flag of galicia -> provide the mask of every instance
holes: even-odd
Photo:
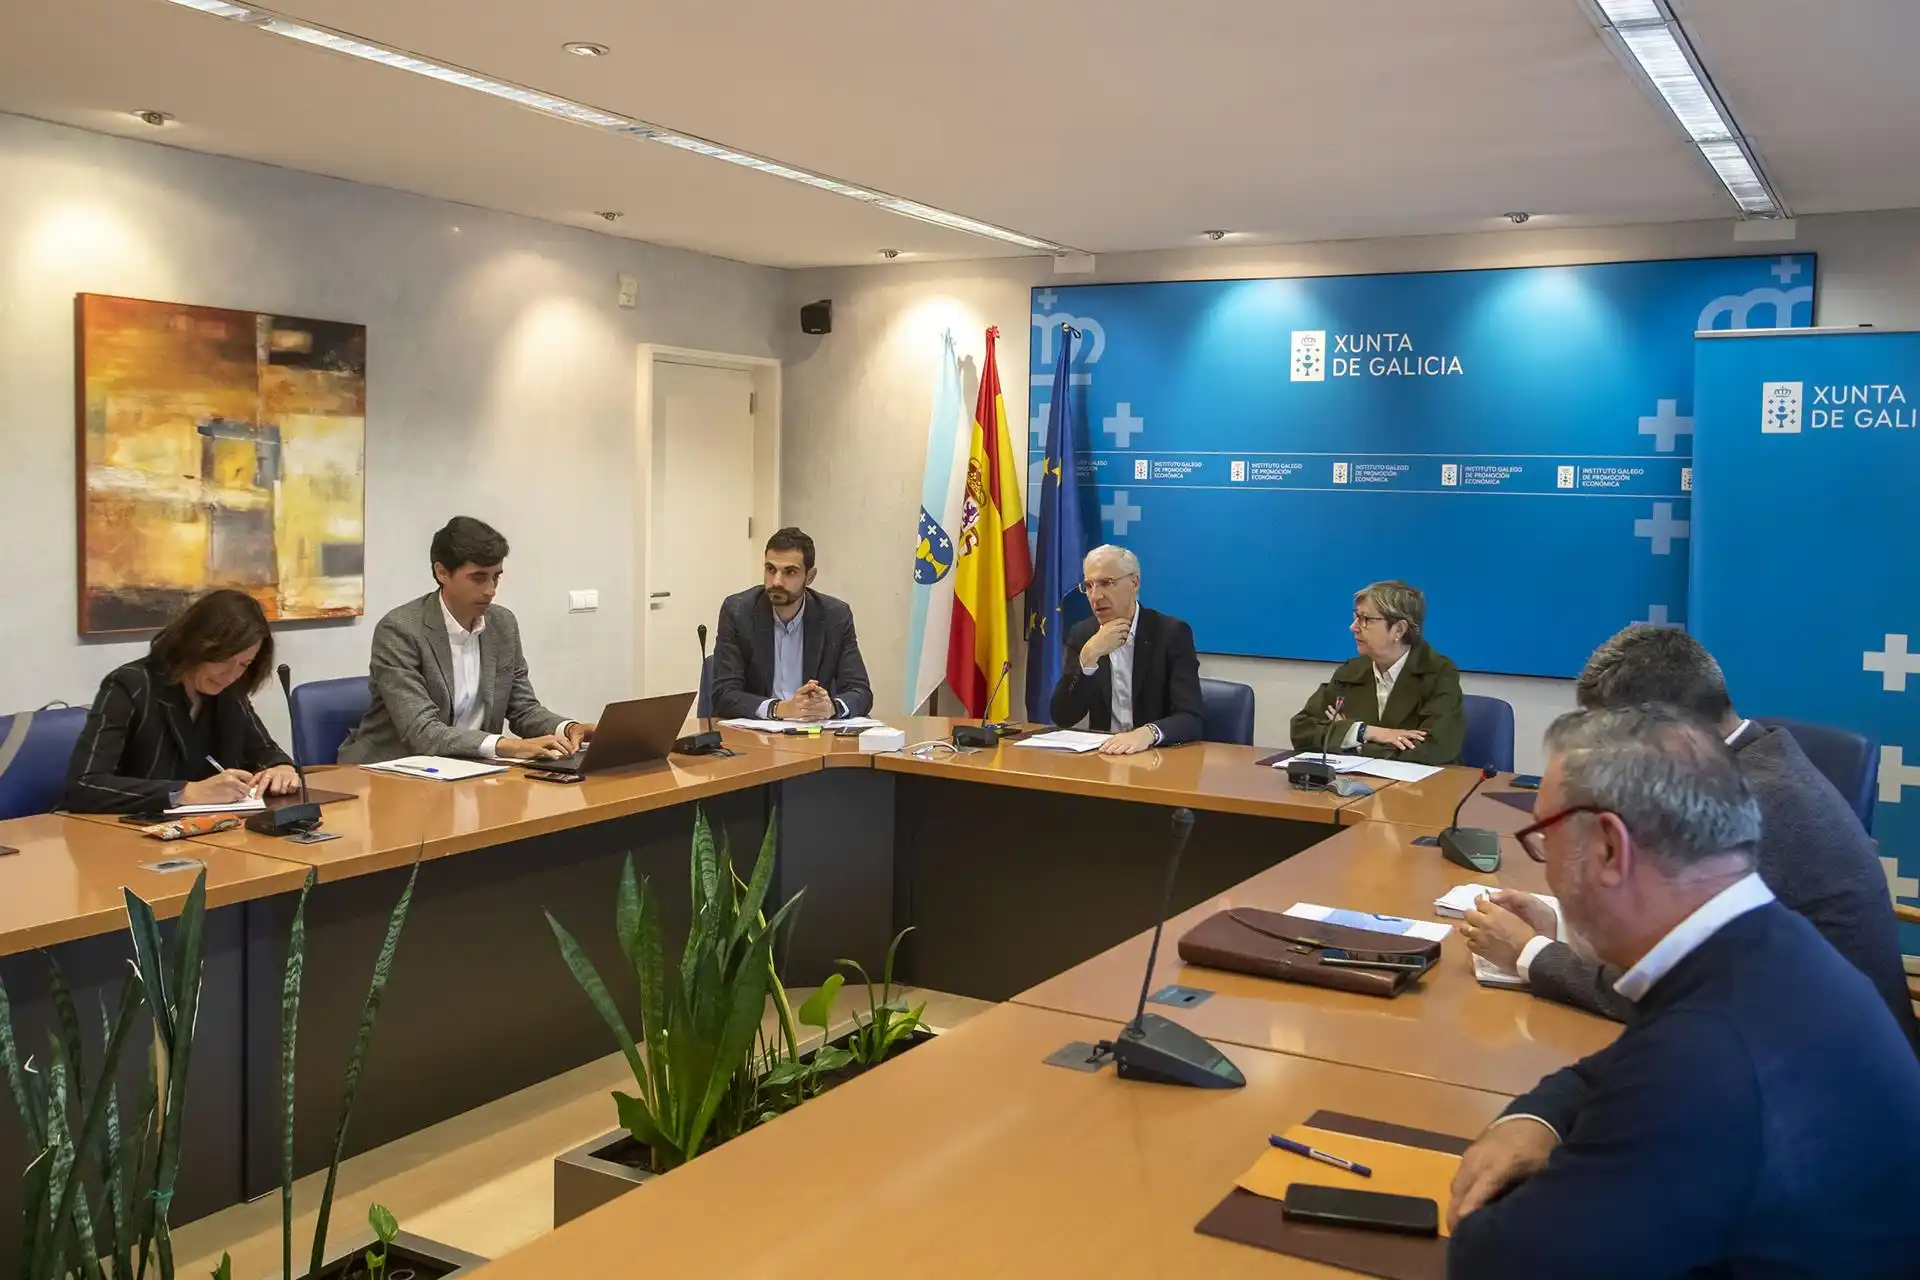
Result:
[[[1078,588],[1091,538],[1082,517],[1074,390],[1069,379],[1074,341],[1079,331],[1063,325],[1049,407],[1040,503],[1040,518],[1033,578],[1027,594],[1027,663],[1025,683],[1028,721],[1050,724],[1050,699],[1061,672],[1065,631],[1091,613]]]

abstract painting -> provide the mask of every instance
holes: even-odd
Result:
[[[230,587],[247,591],[275,621],[358,616],[364,611],[364,456],[366,329],[361,325],[82,293],[77,300],[78,353],[79,629],[82,635],[158,629],[207,589]]]

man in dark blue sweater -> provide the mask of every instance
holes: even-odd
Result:
[[[1614,1045],[1550,1077],[1507,1109],[1466,1154],[1453,1187],[1449,1274],[1457,1280],[1701,1277],[1828,1277],[1862,1280],[1920,1272],[1920,1218],[1911,1200],[1920,1180],[1920,1064],[1871,984],[1803,918],[1779,904],[1753,867],[1761,817],[1750,786],[1713,730],[1669,708],[1573,712],[1552,727],[1535,823],[1520,840],[1545,871],[1571,928],[1602,961],[1623,971],[1615,986],[1638,1010]]]

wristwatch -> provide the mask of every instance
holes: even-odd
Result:
[[[1363,721],[1355,721],[1356,728],[1355,739],[1356,745],[1364,744],[1366,740],[1367,724]]]

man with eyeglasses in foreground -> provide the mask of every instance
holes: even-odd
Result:
[[[1050,700],[1050,715],[1056,726],[1074,726],[1085,720],[1091,730],[1112,734],[1100,747],[1102,754],[1125,755],[1200,738],[1202,731],[1202,703],[1196,647],[1189,624],[1139,605],[1140,564],[1131,551],[1105,544],[1089,552],[1083,562],[1083,590],[1095,615],[1071,628],[1064,641],[1063,671]]]
[[[1577,932],[1601,960],[1624,971],[1618,985],[1638,1011],[1615,1044],[1551,1076],[1510,1105],[1466,1153],[1452,1188],[1449,1278],[1515,1277],[1829,1276],[1856,1279],[1911,1274],[1920,1252],[1920,1220],[1908,1201],[1920,1172],[1920,1066],[1871,984],[1801,916],[1778,904],[1753,865],[1762,820],[1752,789],[1717,734],[1671,707],[1572,712],[1551,726],[1535,823],[1519,834]]]

